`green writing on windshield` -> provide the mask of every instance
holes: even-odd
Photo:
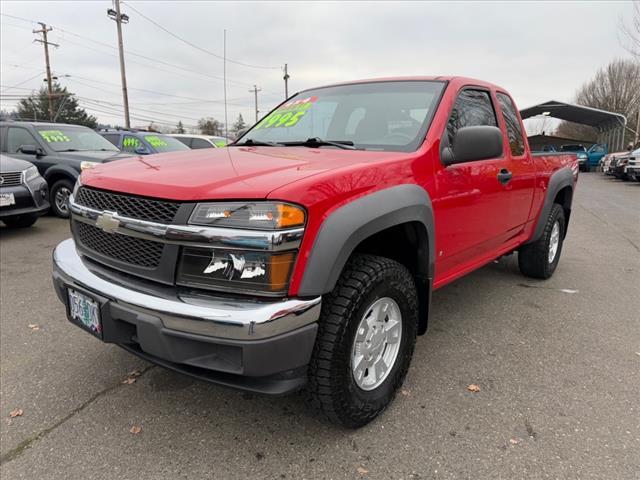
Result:
[[[289,102],[281,106],[265,118],[255,127],[256,129],[265,128],[291,127],[297,124],[304,115],[310,110],[317,98],[316,96],[300,100]]]
[[[168,146],[167,142],[161,138],[157,136],[144,136],[145,140],[152,146],[157,148],[158,147],[164,147]]]
[[[123,140],[123,147],[126,148],[134,148],[140,145],[140,141],[137,138],[133,137],[125,137]]]
[[[214,145],[219,148],[222,148],[226,146],[227,144],[228,143],[224,140],[216,140],[218,141],[214,141]]]
[[[40,130],[39,133],[42,138],[48,143],[61,142],[69,142],[72,140],[61,131],[57,130]]]

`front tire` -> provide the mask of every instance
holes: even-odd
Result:
[[[546,221],[543,233],[539,239],[535,242],[522,246],[518,253],[518,262],[521,273],[532,278],[547,279],[552,276],[558,264],[562,249],[566,226],[565,219],[564,210],[562,206],[558,204],[553,204],[549,215]]]
[[[375,418],[390,404],[404,380],[412,357],[417,333],[418,315],[418,302],[415,284],[410,272],[402,265],[387,258],[371,255],[356,254],[349,260],[333,291],[324,297],[317,338],[309,368],[309,380],[307,388],[307,401],[330,421],[351,428],[364,426]]]
[[[51,188],[50,193],[50,197],[51,211],[57,216],[61,218],[68,218],[70,214],[69,209],[68,201],[73,189],[73,183],[67,179],[62,179],[55,182]]]

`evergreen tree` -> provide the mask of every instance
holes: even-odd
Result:
[[[185,131],[184,127],[181,121],[179,121],[174,132],[175,133],[180,134],[184,134],[185,132]]]
[[[238,136],[239,132],[247,127],[246,123],[244,121],[242,114],[239,114],[237,119],[235,123],[234,123],[232,127],[232,132],[236,135],[234,136]]]
[[[56,81],[52,87],[53,95],[53,119],[49,115],[49,104],[47,91],[46,87],[42,87],[39,92],[28,97],[20,100],[17,107],[17,115],[24,120],[48,122],[52,120],[59,123],[82,125],[92,128],[96,128],[97,124],[97,119],[93,116],[88,114],[83,108],[79,107],[78,101],[75,97],[73,93],[69,92],[66,87],[61,87]]]

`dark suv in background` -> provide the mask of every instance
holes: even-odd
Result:
[[[5,155],[33,163],[49,185],[49,199],[53,213],[65,219],[69,216],[68,199],[77,178],[82,169],[89,168],[97,164],[131,156],[119,151],[116,147],[88,127],[67,124],[11,121],[2,121],[0,125],[0,151]]]

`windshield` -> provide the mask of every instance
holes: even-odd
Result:
[[[560,148],[564,151],[574,151],[579,152],[577,151],[586,152],[586,148],[584,146],[580,145],[564,145]]]
[[[73,151],[109,151],[118,152],[119,150],[110,142],[94,131],[86,127],[60,125],[50,126],[44,126],[36,127],[36,129],[42,139],[56,152]]]
[[[144,140],[156,151],[160,153],[186,150],[190,150],[190,148],[177,139],[169,136],[155,134],[143,135]]]
[[[270,143],[305,142],[310,139],[346,143],[360,149],[392,151],[415,151],[423,141],[445,84],[441,82],[423,81],[394,81],[390,82],[377,82],[320,88],[301,92],[270,113],[240,139],[238,143]],[[324,144],[316,142],[311,144],[316,147]]]

